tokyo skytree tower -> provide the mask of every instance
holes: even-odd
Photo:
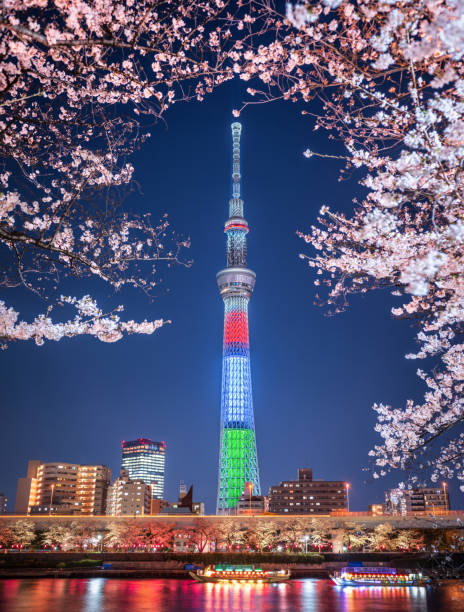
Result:
[[[240,196],[240,139],[242,127],[240,123],[235,122],[231,124],[233,141],[233,188],[232,197],[229,202],[229,217],[225,224],[225,231],[227,238],[227,267],[217,273],[217,284],[224,303],[225,310],[223,348],[223,357],[219,475],[217,506],[217,514],[230,514],[237,505],[240,496],[244,493],[245,483],[253,483],[253,494],[260,495],[260,485],[255,432],[250,364],[248,321],[248,303],[254,288],[256,274],[246,266],[246,236],[249,230],[248,224],[243,215],[243,201]]]

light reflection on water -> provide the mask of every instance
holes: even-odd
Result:
[[[0,611],[5,612],[78,612],[172,612],[243,612],[379,612],[464,612],[464,582],[451,582],[439,587],[337,587],[327,580],[301,579],[278,585],[262,584],[201,584],[188,580],[162,579],[115,579],[93,578],[89,579],[14,579],[0,580]]]

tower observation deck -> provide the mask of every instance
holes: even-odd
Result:
[[[252,482],[254,495],[260,495],[260,487],[253,408],[248,325],[248,303],[254,288],[256,274],[246,266],[246,237],[249,231],[248,224],[243,215],[243,202],[240,191],[240,140],[242,127],[240,123],[236,122],[231,124],[233,143],[233,169],[232,173],[233,185],[232,197],[229,202],[229,217],[224,225],[227,238],[227,267],[217,273],[217,284],[224,303],[225,311],[223,345],[223,361],[221,407],[221,425],[217,514],[232,514],[237,505],[240,496],[244,493],[245,483]]]

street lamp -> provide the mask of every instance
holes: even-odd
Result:
[[[346,488],[347,502],[347,510],[348,514],[350,512],[349,503],[349,495],[350,483],[345,483]]]
[[[249,493],[249,503],[250,515],[252,512],[252,497],[253,483],[248,481],[247,486]]]
[[[50,508],[49,511],[49,515],[51,515],[52,511],[52,507],[53,499],[55,484],[52,484],[51,487]]]
[[[305,553],[306,555],[308,551],[307,549],[309,537],[307,534],[304,536],[305,548]]]
[[[444,501],[444,505],[445,511],[448,511],[449,509],[449,504],[447,500],[447,492],[446,490],[447,484],[448,483],[444,482],[441,484],[443,485]]]
[[[100,552],[102,552],[102,536],[103,535],[99,534],[97,535],[97,539],[100,545]]]

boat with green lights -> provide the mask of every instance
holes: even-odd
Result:
[[[211,582],[216,583],[220,582],[239,583],[248,583],[252,582],[259,583],[275,583],[287,581],[290,577],[290,570],[267,570],[250,565],[210,565],[203,569],[188,572],[197,582]]]

